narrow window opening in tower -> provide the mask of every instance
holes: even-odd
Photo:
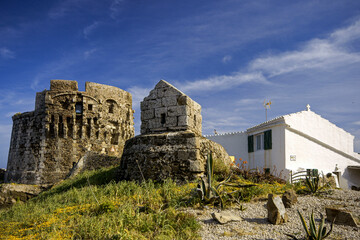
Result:
[[[88,110],[91,111],[93,110],[93,105],[92,104],[88,104]]]
[[[112,103],[110,103],[109,108],[109,113],[114,113],[114,104]]]
[[[119,133],[114,133],[112,134],[111,143],[113,145],[118,145]]]
[[[58,134],[60,138],[63,138],[64,136],[64,128],[63,117],[61,116],[59,116],[58,130]]]
[[[165,124],[166,122],[166,117],[165,113],[162,113],[161,116],[161,124]]]
[[[67,126],[68,130],[67,133],[68,137],[72,138],[73,136],[73,124],[72,117],[67,117]]]
[[[75,105],[75,110],[76,114],[82,114],[83,112],[83,106],[82,102],[77,102]]]
[[[105,143],[107,143],[107,132],[104,132],[103,135]]]
[[[55,133],[54,122],[55,120],[54,115],[51,115],[51,119],[49,133],[50,137],[55,137]]]
[[[83,135],[82,130],[82,125],[83,127],[82,120],[82,116],[78,115],[76,117],[77,133],[78,138],[82,138],[82,133]]]
[[[99,131],[97,131],[96,134],[96,139],[99,139]]]
[[[87,137],[90,138],[91,136],[91,118],[88,118],[87,121],[88,125],[87,123],[87,129],[86,134],[87,132]]]
[[[197,121],[196,115],[194,115],[194,126],[196,126],[196,119]]]

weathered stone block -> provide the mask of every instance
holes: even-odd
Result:
[[[187,110],[186,106],[175,106],[171,107],[168,107],[167,110],[168,116],[185,116],[187,115],[187,111],[185,110]]]
[[[189,124],[188,119],[188,117],[186,116],[178,116],[178,126],[187,126]]]
[[[78,91],[78,85],[77,81],[63,80],[51,80],[50,83],[50,90],[53,91]]]
[[[286,212],[285,207],[279,196],[274,196],[273,194],[269,194],[268,197],[267,207],[268,213],[268,219],[271,223],[276,225],[287,222],[288,221],[288,217]]]
[[[286,208],[290,208],[295,204],[297,203],[297,196],[295,191],[291,189],[287,190],[286,190],[282,196],[282,201],[285,207]]]
[[[189,170],[192,172],[196,173],[200,173],[205,171],[205,166],[204,166],[203,162],[202,162],[198,160],[193,160],[195,161],[189,160],[190,165],[189,166]]]
[[[162,116],[162,114],[166,114],[164,115],[167,116],[167,111],[168,113],[167,109],[169,108],[165,107],[158,107],[160,108],[155,108],[155,117],[159,119],[159,121],[161,120]]]
[[[335,224],[347,225],[348,226],[356,227],[358,226],[356,221],[352,215],[352,213],[343,209],[341,209],[333,207],[328,207],[324,208],[326,209],[327,220],[331,222],[335,220]]]
[[[141,120],[146,120],[153,119],[155,116],[155,110],[153,109],[149,109],[151,110],[146,110],[141,112]]]
[[[177,105],[177,101],[175,97],[164,97],[160,100],[162,101],[162,106],[164,107],[175,106]]]

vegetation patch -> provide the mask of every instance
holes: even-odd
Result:
[[[134,182],[116,182],[112,180],[116,172],[113,168],[84,173],[73,179],[64,181],[53,188],[24,204],[15,204],[12,208],[0,210],[0,227],[1,237],[5,239],[134,239],[199,239],[197,231],[200,227],[194,216],[177,210],[189,203],[190,192],[196,185],[191,183],[180,186],[169,180],[161,184],[156,184],[150,181],[139,184]]]

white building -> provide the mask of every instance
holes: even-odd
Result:
[[[348,188],[353,186],[360,187],[360,155],[354,152],[354,136],[313,112],[308,104],[307,110],[275,118],[250,128],[243,132],[206,136],[209,139],[221,144],[227,151],[237,159],[242,158],[242,160],[247,162],[247,167],[251,169],[257,168],[262,169],[269,169],[273,173],[274,171],[286,178],[291,170],[295,172],[307,169],[318,169],[319,173],[335,173],[339,178],[341,188]]]

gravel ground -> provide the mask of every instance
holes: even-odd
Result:
[[[289,219],[287,223],[279,225],[274,225],[267,221],[267,216],[266,201],[260,201],[247,203],[243,203],[244,211],[237,209],[229,209],[223,210],[242,217],[243,221],[239,222],[231,222],[223,225],[219,224],[211,218],[211,213],[220,211],[217,209],[186,209],[187,212],[191,212],[196,216],[202,227],[201,236],[203,240],[240,239],[291,239],[283,233],[293,234],[299,238],[306,236],[296,210],[300,210],[307,222],[312,210],[314,210],[315,220],[319,225],[320,219],[320,212],[326,217],[325,206],[340,206],[350,211],[359,223],[360,213],[360,192],[348,190],[333,190],[332,193],[323,194],[319,196],[298,196],[298,203],[290,209],[286,209]],[[326,239],[353,239],[360,240],[360,228],[338,225],[334,224],[333,233]],[[331,226],[327,221],[327,230]]]

